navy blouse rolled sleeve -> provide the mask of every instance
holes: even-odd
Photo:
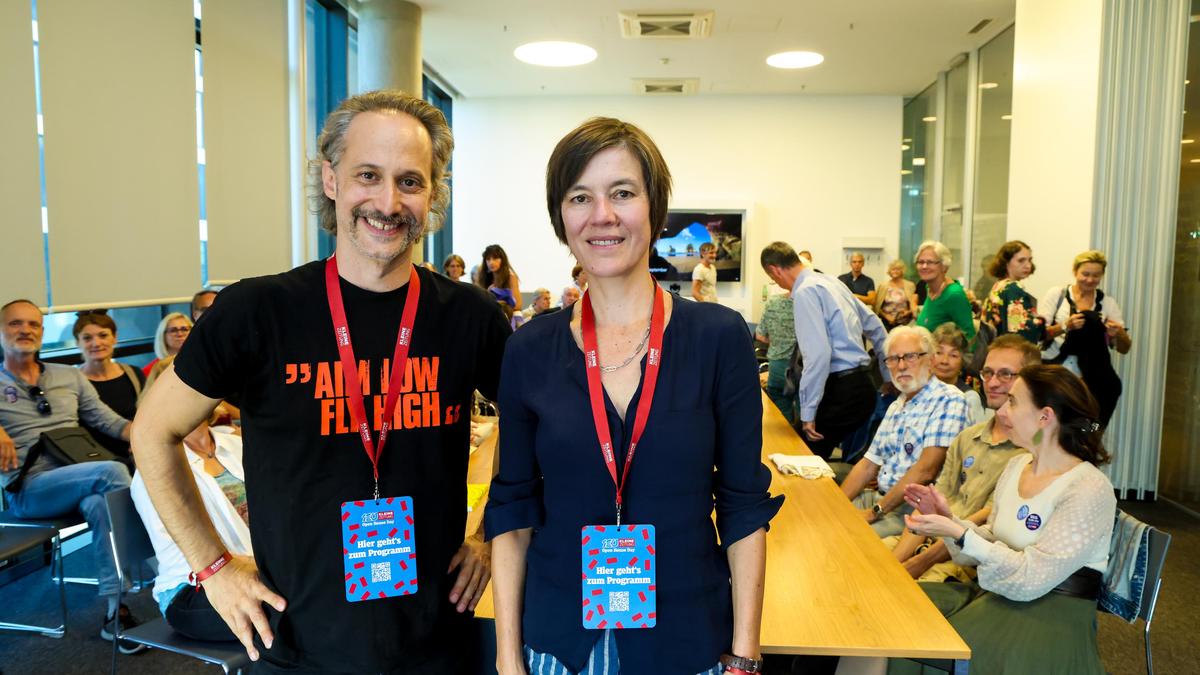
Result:
[[[542,479],[535,452],[536,416],[527,406],[520,393],[524,391],[523,370],[516,365],[527,360],[511,353],[519,348],[517,343],[510,340],[507,344],[502,365],[498,402],[499,410],[503,411],[503,431],[499,435],[499,470],[492,480],[484,517],[485,535],[488,540],[513,530],[542,527],[545,516],[542,491]]]
[[[783,496],[770,497],[768,490],[771,481],[770,470],[761,463],[762,433],[762,401],[751,333],[740,321],[725,326],[719,338],[719,358],[713,410],[717,425],[717,455],[713,489],[715,500],[716,524],[722,548],[726,548],[761,528],[769,530],[769,522],[782,506]]]
[[[722,306],[676,299],[664,336],[662,364],[650,416],[624,490],[623,523],[654,524],[657,542],[657,626],[651,629],[614,631],[624,675],[703,672],[731,649],[733,617],[727,546],[766,526],[783,501],[769,495],[770,474],[761,461],[761,400],[751,338],[742,316]],[[615,487],[603,461],[592,418],[582,354],[570,331],[571,312],[564,311],[532,319],[509,339],[502,367],[498,471],[493,480],[484,518],[488,539],[511,530],[533,528],[527,553],[522,626],[524,642],[536,651],[549,653],[574,671],[584,666],[599,632],[582,628],[580,572],[580,528],[615,522]],[[606,395],[605,410],[620,471],[625,462],[641,388],[639,384],[622,419]]]

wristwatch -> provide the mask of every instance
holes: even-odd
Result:
[[[740,671],[753,674],[762,672],[763,662],[761,659],[753,659],[727,654],[720,656],[720,664],[728,670]]]
[[[881,517],[884,513],[880,503],[875,503],[871,508],[871,512],[876,518]]]

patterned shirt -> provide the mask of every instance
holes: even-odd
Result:
[[[960,518],[965,518],[979,511],[991,501],[997,481],[1013,457],[1027,451],[1013,444],[1011,440],[995,441],[993,437],[995,418],[964,429],[949,446],[944,464],[935,486],[946,497],[953,515]]]
[[[760,321],[756,329],[757,335],[768,341],[767,360],[788,360],[792,357],[796,344],[796,338],[793,314],[793,301],[790,295],[773,295],[767,301]]]
[[[890,405],[865,458],[880,467],[877,478],[880,491],[886,494],[919,459],[924,449],[931,446],[948,447],[967,424],[967,404],[958,389],[932,377],[928,383],[910,399],[904,395]]]
[[[1045,321],[1037,312],[1037,299],[1027,292],[1017,281],[1006,279],[995,284],[983,303],[982,316],[984,321],[995,327],[997,335],[1012,333],[1017,334],[1035,344],[1039,344],[1044,337]]]

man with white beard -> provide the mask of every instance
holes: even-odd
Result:
[[[902,394],[889,408],[866,455],[858,462],[842,484],[842,491],[862,512],[864,518],[881,537],[899,535],[904,529],[903,515],[912,511],[904,499],[904,487],[910,483],[923,484],[933,481],[941,470],[949,444],[967,426],[967,405],[958,389],[942,382],[932,375],[931,355],[935,349],[931,333],[923,327],[903,326],[895,329],[888,335],[884,348],[892,382]],[[877,482],[875,489],[865,489],[873,481]]]

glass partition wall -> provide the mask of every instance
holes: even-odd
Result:
[[[937,85],[932,85],[906,103],[903,114],[903,123],[901,181],[902,190],[901,203],[900,258],[908,262],[910,275],[915,275],[911,262],[921,241],[933,237],[935,232],[935,193],[933,175],[937,145],[936,125],[937,119]]]
[[[993,281],[984,268],[1006,237],[1014,36],[1014,27],[1010,27],[981,48],[963,56],[947,70],[939,74],[936,82],[906,103],[903,117],[900,246],[900,255],[909,265],[911,278],[916,278],[911,262],[922,239],[940,239],[951,250],[954,261],[950,273],[980,298],[988,292]]]

